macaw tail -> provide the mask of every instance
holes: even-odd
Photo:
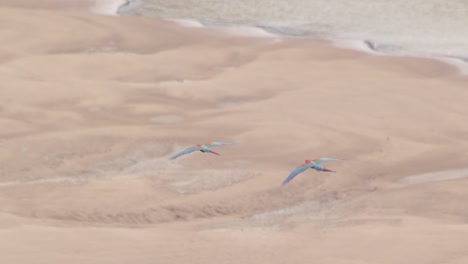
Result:
[[[209,152],[216,155],[221,155],[219,153],[215,152],[216,151],[209,150]]]
[[[325,172],[332,172],[336,173],[336,171],[325,168],[322,170]]]

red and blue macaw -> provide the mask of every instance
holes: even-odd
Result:
[[[173,160],[183,155],[191,153],[195,151],[199,151],[205,153],[211,153],[216,155],[220,155],[220,154],[210,149],[211,148],[215,146],[230,145],[235,143],[225,142],[212,142],[208,144],[197,144],[196,146],[188,148],[178,153],[171,157],[169,158],[172,160]]]
[[[319,164],[322,162],[333,161],[337,161],[342,159],[330,158],[319,158],[321,159],[311,160],[305,160],[305,163],[294,169],[282,183],[282,185],[284,185],[288,183],[295,177],[299,174],[310,168],[318,171],[329,172],[337,172],[326,168]]]

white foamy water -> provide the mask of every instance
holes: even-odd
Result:
[[[129,0],[98,0],[100,1],[96,1],[94,7],[93,5],[92,11],[99,14],[108,15],[116,15],[117,10],[118,12],[119,7],[126,5],[127,1]]]
[[[368,40],[373,43],[372,48],[390,54],[428,56],[438,56],[468,58],[468,0],[462,0],[283,0],[148,0],[144,0],[142,5],[132,12],[141,15],[172,19],[189,19],[198,21],[205,25],[217,25],[221,26],[234,25],[259,27],[273,33],[295,36],[304,36],[324,38],[364,40]]]

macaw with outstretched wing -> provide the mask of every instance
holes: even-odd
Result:
[[[294,169],[282,183],[282,185],[284,185],[290,182],[294,177],[310,168],[318,171],[331,172],[337,172],[326,168],[319,164],[322,162],[333,161],[337,161],[342,159],[328,158],[319,158],[321,159],[309,160],[305,160],[305,163]]]
[[[220,154],[210,149],[211,148],[217,146],[230,145],[235,143],[225,142],[210,142],[212,143],[204,144],[198,144],[194,146],[181,151],[169,158],[172,160],[173,160],[183,155],[185,155],[191,153],[195,151],[199,151],[205,153],[211,153],[216,155],[220,155]]]

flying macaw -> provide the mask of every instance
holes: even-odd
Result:
[[[318,171],[329,172],[337,172],[326,168],[319,164],[322,162],[333,161],[337,161],[342,159],[328,158],[319,158],[321,159],[311,160],[305,160],[305,163],[294,169],[282,183],[282,185],[284,185],[291,181],[291,180],[299,174],[310,168]]]
[[[225,142],[212,142],[208,144],[197,144],[196,146],[188,148],[178,153],[171,157],[169,158],[172,160],[173,160],[183,155],[191,153],[195,151],[199,151],[205,153],[205,152],[214,154],[219,155],[221,155],[220,154],[210,149],[211,148],[215,146],[230,145],[235,143]]]

